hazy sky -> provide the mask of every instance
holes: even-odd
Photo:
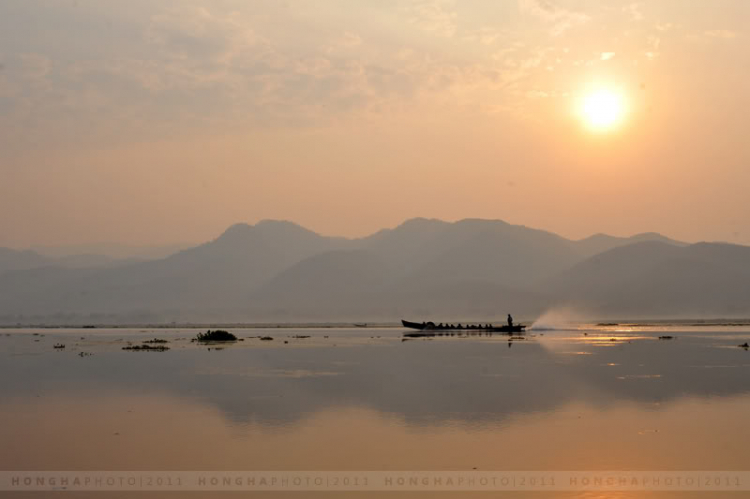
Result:
[[[355,236],[417,216],[454,220],[467,217],[498,218],[579,238],[602,231],[619,235],[655,230],[685,240],[723,240],[750,244],[750,2],[743,0],[588,1],[582,0],[306,0],[185,0],[4,0],[0,2],[0,247],[108,241],[150,245],[211,239],[232,223],[270,218],[290,219],[324,234]],[[601,89],[621,95],[625,112],[621,124],[603,133],[586,128],[577,111],[579,99]]]

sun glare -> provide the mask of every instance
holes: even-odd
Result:
[[[580,112],[585,123],[590,129],[597,131],[605,131],[611,129],[620,123],[625,113],[625,107],[623,99],[620,94],[606,90],[600,90],[593,93],[586,95],[582,100]]]

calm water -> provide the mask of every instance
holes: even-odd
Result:
[[[564,331],[533,331],[523,340],[509,341],[506,336],[449,337],[402,341],[400,329],[232,329],[243,341],[219,350],[189,342],[197,329],[0,330],[0,470],[457,470],[750,470],[750,352],[736,346],[750,339],[747,327],[582,327]],[[504,493],[502,497],[714,497],[716,493],[609,493],[526,493]],[[169,352],[123,352],[122,346],[157,337],[168,340]],[[258,493],[254,497],[331,497],[330,493]],[[398,497],[397,493],[357,492],[353,497]],[[62,497],[93,496],[68,492]],[[123,493],[107,493],[107,497],[129,496]],[[744,492],[723,495],[744,498]],[[158,493],[158,497],[186,495]],[[39,498],[47,493],[26,493]],[[267,334],[275,340],[260,341]]]

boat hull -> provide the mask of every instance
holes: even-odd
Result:
[[[516,333],[520,333],[525,331],[526,326],[521,324],[500,326],[496,327],[474,326],[442,326],[436,325],[432,322],[419,323],[402,320],[403,326],[411,329],[415,329],[421,331],[421,333],[407,333],[403,336],[413,337],[432,336],[441,335],[447,332],[464,331],[472,332],[501,333],[511,334]]]

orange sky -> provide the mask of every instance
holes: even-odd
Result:
[[[181,1],[106,3],[90,0],[48,2],[32,0],[0,3],[0,246],[16,247],[112,241],[146,245],[212,239],[231,223],[271,218],[292,220],[324,234],[357,236],[418,216],[455,220],[468,217],[497,218],[578,238],[602,231],[620,236],[652,230],[687,241],[718,240],[750,244],[750,147],[746,138],[750,75],[750,46],[747,42],[750,4],[743,0],[618,2],[532,0],[463,2],[446,0],[404,1]],[[597,89],[619,93],[626,104],[621,124],[598,134],[584,126],[575,106],[579,99]]]

